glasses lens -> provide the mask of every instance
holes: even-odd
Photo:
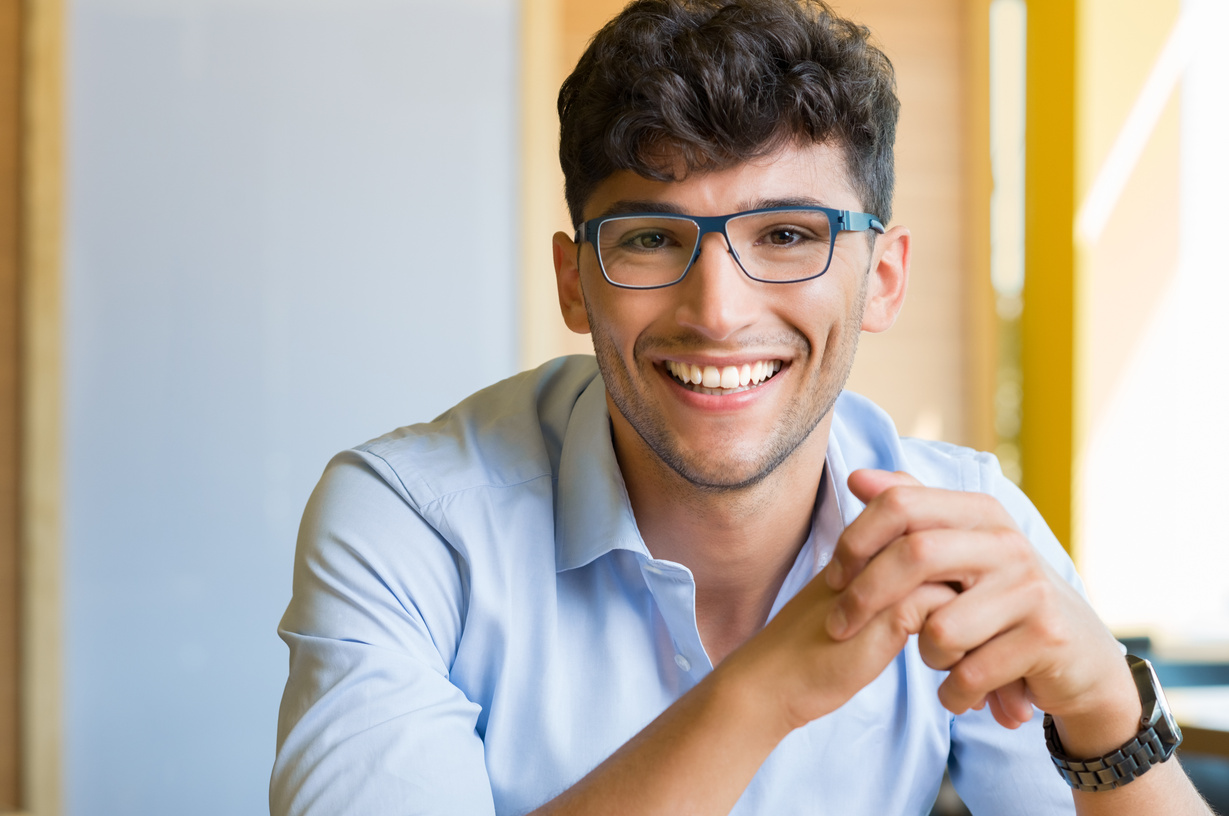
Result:
[[[694,252],[698,238],[698,225],[688,219],[666,216],[613,218],[601,223],[598,230],[597,246],[602,267],[610,280],[618,284],[635,287],[653,287],[675,282],[683,275]]]
[[[731,243],[747,275],[760,280],[775,282],[795,281],[815,277],[826,271],[832,254],[833,229],[827,214],[821,211],[805,210],[789,210],[746,215],[729,220],[727,230]]]

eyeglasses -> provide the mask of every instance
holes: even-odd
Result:
[[[574,240],[579,244],[586,241],[594,246],[604,278],[615,286],[633,289],[663,288],[681,281],[699,256],[701,239],[708,233],[721,233],[734,260],[750,279],[767,283],[801,282],[819,277],[827,271],[833,254],[834,238],[839,232],[872,230],[881,235],[886,229],[875,215],[811,206],[759,208],[723,216],[690,216],[661,213],[637,213],[599,217],[579,224]]]

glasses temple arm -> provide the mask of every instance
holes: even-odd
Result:
[[[879,234],[884,234],[886,229],[881,221],[873,214],[845,211],[841,211],[839,220],[841,231],[859,231],[872,230]]]

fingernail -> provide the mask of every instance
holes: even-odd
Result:
[[[829,564],[825,570],[826,581],[828,586],[833,590],[837,590],[841,589],[843,581],[843,570],[839,562],[834,561]]]
[[[827,620],[827,629],[829,634],[834,638],[838,638],[842,636],[847,626],[847,621],[845,613],[841,607],[837,605],[830,613]]]

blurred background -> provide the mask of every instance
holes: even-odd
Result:
[[[488,382],[588,345],[558,318],[548,241],[568,224],[557,162],[554,93],[593,32],[623,4],[597,0],[0,0],[0,809],[39,815],[263,813],[287,654],[274,629],[289,597],[296,524],[305,501],[331,454],[404,424],[428,419]],[[904,433],[993,450],[1042,511],[1081,569],[1094,604],[1113,630],[1166,667],[1193,766],[1214,789],[1229,742],[1229,533],[1221,517],[1228,505],[1229,265],[1225,252],[1229,58],[1216,36],[1229,29],[1225,0],[840,0],[837,9],[869,25],[897,68],[902,107],[896,221],[912,228],[916,258],[907,308],[891,333],[864,338],[850,386],[886,406]]]

